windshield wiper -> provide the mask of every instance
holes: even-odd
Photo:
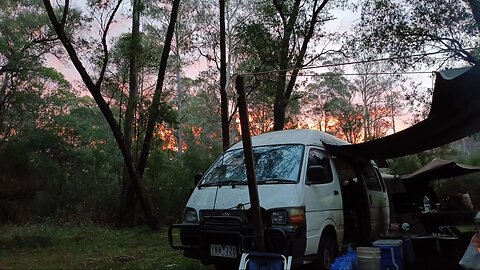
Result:
[[[247,181],[245,180],[231,180],[227,181],[221,181],[209,183],[200,184],[199,187],[212,186],[229,186],[242,185],[246,185],[247,183]]]
[[[282,183],[280,184],[287,183],[296,183],[296,181],[295,180],[287,179],[274,178],[270,179],[262,179],[257,181],[258,184],[271,184]]]
[[[218,184],[218,182],[214,182],[216,183],[205,183],[198,185],[199,188],[203,187],[212,186],[217,186]]]
[[[229,180],[231,181],[226,181],[216,182],[221,186],[222,186],[226,185],[234,187],[236,185],[246,185],[247,183],[247,181],[245,180]]]

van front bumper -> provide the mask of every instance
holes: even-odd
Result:
[[[199,260],[204,264],[233,263],[238,263],[240,259],[241,254],[250,250],[254,250],[253,243],[255,238],[252,227],[243,224],[241,218],[231,217],[216,217],[215,219],[209,220],[207,219],[198,224],[186,223],[171,225],[168,232],[169,242],[170,246],[175,249],[182,249],[185,256],[191,258]],[[293,230],[286,231],[276,228],[266,228],[264,236],[267,251],[278,253],[288,256],[292,256],[292,266],[298,266],[303,264],[303,259],[306,243],[306,229],[303,227]],[[211,251],[211,245],[236,247],[236,258],[212,256]],[[173,238],[173,230],[178,230],[180,238],[181,244],[175,244]]]

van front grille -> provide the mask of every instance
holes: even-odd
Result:
[[[214,220],[223,223],[228,223],[228,217],[237,217],[241,219],[242,223],[246,223],[247,219],[245,210],[233,210],[218,209],[214,210],[200,210],[199,212],[201,221],[205,221],[206,217],[209,220]]]

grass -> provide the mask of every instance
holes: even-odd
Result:
[[[197,269],[201,270],[210,269],[202,265],[197,261],[183,257],[181,251],[171,249],[168,243],[166,230],[159,232],[153,232],[146,228],[124,229],[114,229],[105,227],[87,226],[66,226],[31,225],[27,226],[0,226],[0,269],[160,269],[183,270]]]

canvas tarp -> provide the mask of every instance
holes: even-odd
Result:
[[[441,179],[459,176],[472,173],[478,172],[480,171],[480,167],[466,165],[457,163],[453,161],[449,160],[435,159],[430,162],[423,167],[412,173],[404,174],[397,176],[398,179],[405,181],[429,181],[437,179]]]
[[[437,72],[431,108],[428,118],[406,129],[391,135],[378,139],[358,144],[336,146],[334,145],[326,145],[330,150],[339,154],[360,156],[371,159],[386,159],[404,156],[427,150],[455,141],[480,131],[480,66],[475,66],[471,67],[455,69]]]

